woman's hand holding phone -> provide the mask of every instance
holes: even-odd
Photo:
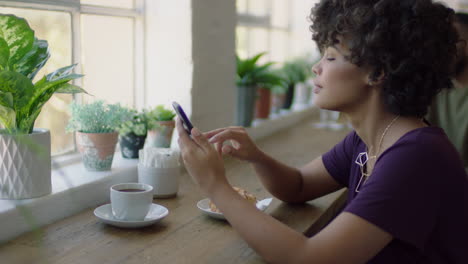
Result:
[[[219,154],[227,154],[239,159],[251,162],[255,162],[257,160],[262,157],[262,152],[255,144],[248,134],[244,127],[228,127],[214,130],[204,133],[204,135],[208,138],[210,143],[215,144]],[[224,142],[230,142],[232,145],[225,145]]]
[[[207,138],[196,128],[193,128],[191,137],[187,134],[180,118],[176,118],[176,128],[179,135],[179,139],[178,141],[180,148],[183,161],[188,172],[206,194],[209,194],[217,188],[224,184],[228,184],[225,174],[224,162],[221,156],[217,152],[215,148],[209,143]]]
[[[182,108],[177,102],[173,102],[172,104],[175,111],[178,116],[182,122],[184,128],[186,132],[190,135],[191,135],[191,131],[193,128],[193,126],[191,122],[185,112]]]
[[[204,134],[210,141],[210,143],[214,144],[219,154],[228,154],[236,158],[252,162],[256,159],[260,157],[261,152],[254,143],[243,127],[229,127],[225,128],[222,128],[211,131]],[[173,102],[172,104],[176,113],[181,121],[181,123],[187,133],[191,136],[191,131],[193,127],[191,122],[182,108],[177,102]],[[225,142],[230,142],[232,145],[224,145]]]

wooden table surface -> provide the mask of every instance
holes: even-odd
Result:
[[[35,232],[28,233],[0,246],[0,264],[60,263],[69,264],[86,263],[90,264],[113,263],[224,263],[264,263],[261,257],[254,252],[231,227],[228,222],[211,218],[203,214],[196,206],[196,202],[204,198],[187,174],[183,174],[180,180],[178,197],[169,199],[155,199],[155,203],[161,204],[169,209],[169,215],[157,224],[139,229],[123,229],[109,226],[98,221],[91,208],[71,217],[64,219]],[[277,133],[257,142],[261,149],[278,159],[292,166],[300,166],[325,152],[346,135],[347,131],[336,132],[316,129],[311,126],[312,121],[308,120],[294,127]],[[302,205],[292,205],[283,203],[276,199],[265,212],[301,233],[314,233],[344,199],[344,189]],[[232,185],[241,187],[251,192],[260,199],[272,196],[262,186],[256,177],[253,168],[246,163],[229,159],[226,164],[228,178]]]

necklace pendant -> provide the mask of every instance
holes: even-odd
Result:
[[[359,166],[363,166],[367,163],[368,159],[369,159],[368,154],[367,152],[363,152],[359,153],[356,159],[355,163],[359,165]]]
[[[359,165],[361,173],[361,176],[355,190],[356,194],[357,192],[358,194],[361,187],[365,182],[367,180],[368,174],[364,172],[364,167],[368,161],[369,159],[368,153],[366,152],[362,152],[360,153],[359,153],[356,159],[355,163]]]
[[[359,188],[360,190],[361,188],[362,181],[364,177],[364,174],[361,174],[361,178],[359,178],[359,181],[357,186],[356,184],[356,189],[354,190],[357,194],[359,192]]]
[[[365,176],[367,180],[367,176],[365,174],[361,174],[360,180],[359,181],[355,189],[355,192],[358,193],[359,193],[361,186],[362,185],[363,185],[365,181],[364,178]]]

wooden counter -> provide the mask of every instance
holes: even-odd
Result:
[[[169,215],[160,222],[152,226],[139,229],[122,229],[102,224],[93,214],[94,207],[78,214],[50,225],[40,230],[23,235],[16,239],[0,246],[0,264],[58,263],[71,264],[86,263],[90,264],[113,263],[193,263],[197,264],[214,263],[264,263],[262,259],[250,248],[227,222],[213,219],[201,213],[195,204],[203,197],[188,175],[184,174],[180,180],[178,197],[170,199],[155,199],[155,203],[161,204],[169,209]],[[270,136],[258,142],[260,148],[276,158],[293,166],[299,166],[322,154],[344,137],[348,131],[336,132],[316,129],[311,126],[312,121],[308,120],[297,126]],[[308,234],[315,232],[344,201],[344,189],[337,192],[302,205],[289,205],[275,199],[266,212],[297,231]],[[241,187],[251,192],[260,199],[271,197],[256,178],[252,167],[246,163],[230,159],[226,164],[227,174],[232,185]]]

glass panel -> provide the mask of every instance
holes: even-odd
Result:
[[[51,57],[41,71],[36,76],[34,83],[45,75],[65,66],[72,64],[71,43],[71,18],[70,14],[62,12],[9,8],[1,8],[0,12],[5,13],[10,13],[26,19],[34,31],[37,38],[48,40]],[[60,154],[72,150],[74,147],[73,135],[70,133],[65,133],[65,127],[69,119],[68,106],[72,99],[72,95],[64,94],[55,94],[45,105],[35,123],[35,127],[45,128],[50,129],[51,135],[51,145],[52,155]]]
[[[82,15],[82,46],[84,82],[84,88],[95,97],[88,96],[84,96],[85,101],[92,101],[98,99],[102,99],[109,103],[114,103],[119,102],[124,105],[133,106],[134,100],[134,43],[133,38],[134,34],[133,19],[130,18],[89,15]]]
[[[268,14],[268,1],[266,0],[249,0],[248,3],[248,9],[250,14],[259,16],[263,16]],[[287,0],[282,0],[285,1]]]
[[[247,0],[237,0],[236,3],[237,9],[237,13],[246,13],[247,11]]]
[[[271,60],[275,62],[284,62],[288,54],[287,55],[288,45],[288,38],[289,40],[288,33],[287,33],[283,31],[272,31],[271,34]]]
[[[289,8],[288,1],[282,0],[271,0],[273,1],[272,12],[272,26],[275,27],[287,28],[289,23],[288,18],[289,20]]]
[[[268,31],[264,29],[260,28],[251,28],[249,31],[249,41],[248,39],[249,45],[248,49],[249,51],[249,56],[252,56],[257,54],[261,52],[268,52],[269,50],[269,40]],[[268,53],[262,57],[259,61],[259,62],[264,63],[269,60],[269,53]]]
[[[81,0],[81,4],[91,5],[102,6],[110,7],[123,8],[130,9],[134,8],[134,0]]]
[[[237,27],[236,30],[236,49],[238,56],[242,57],[240,58],[245,58],[248,56],[247,41],[247,29],[244,27]]]

